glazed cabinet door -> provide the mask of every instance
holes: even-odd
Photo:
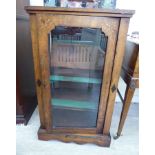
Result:
[[[43,124],[48,131],[51,132],[55,130],[64,130],[67,132],[79,132],[103,133],[104,119],[105,115],[110,83],[116,44],[118,27],[119,23],[119,18],[115,18],[87,16],[62,15],[38,14],[36,20],[38,32],[37,36],[38,38],[39,55],[40,75],[41,94],[42,98],[41,99],[43,103],[40,109],[41,119]]]

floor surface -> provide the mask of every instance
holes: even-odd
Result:
[[[139,118],[138,120],[139,112],[139,105],[137,102],[136,104],[132,104],[131,108],[130,108],[126,122],[123,131],[123,136],[116,140],[112,139],[110,148],[100,147],[96,145],[92,144],[83,144],[81,145],[73,143],[65,143],[54,140],[52,141],[41,141],[37,139],[37,133],[39,126],[39,121],[38,108],[35,110],[27,126],[21,125],[17,125],[16,130],[16,143],[17,155],[138,155],[139,145],[138,146],[139,132],[138,134],[139,128],[139,124],[138,126]],[[122,104],[120,103],[116,103],[115,106],[111,128],[111,136],[114,136],[116,132],[118,124],[120,112]]]

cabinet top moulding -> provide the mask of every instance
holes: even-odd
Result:
[[[61,14],[59,13],[72,15],[74,14],[78,15],[79,13],[79,15],[92,16],[102,16],[106,17],[104,16],[113,17],[132,17],[132,16],[135,12],[134,10],[130,10],[116,9],[109,9],[93,8],[68,8],[56,7],[52,7],[36,6],[25,6],[25,10],[30,14],[41,13],[52,13]]]

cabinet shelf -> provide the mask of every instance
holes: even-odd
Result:
[[[52,82],[57,81],[61,81],[72,82],[87,83],[97,84],[101,84],[101,79],[95,78],[82,77],[78,77],[64,76],[52,75],[51,77],[50,75],[50,80],[51,82],[54,81]]]
[[[62,99],[54,98],[51,100],[51,104],[54,106],[63,107],[75,109],[90,110],[97,110],[97,104],[96,104],[92,102],[82,101],[70,100]]]

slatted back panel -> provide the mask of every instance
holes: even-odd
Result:
[[[95,69],[96,65],[98,52],[97,48],[89,45],[73,44],[54,44],[51,51],[51,65],[54,67],[60,67],[71,68],[88,69]]]

